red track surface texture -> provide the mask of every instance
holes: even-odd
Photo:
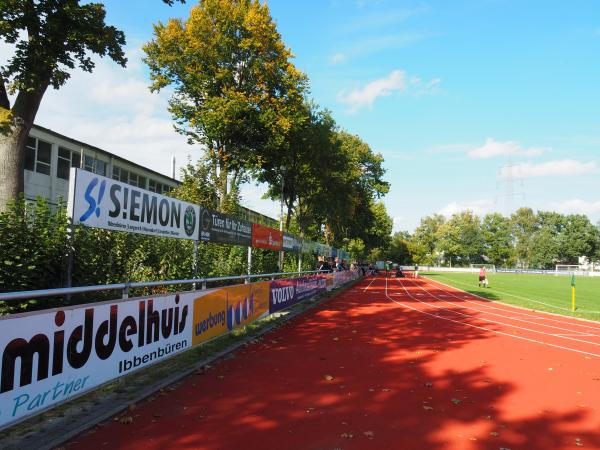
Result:
[[[244,349],[202,375],[196,375],[129,413],[135,419],[131,425],[111,421],[68,444],[68,449],[403,449],[451,450],[470,449],[541,449],[600,448],[600,324],[543,314],[486,301],[431,281],[380,277],[368,279]]]

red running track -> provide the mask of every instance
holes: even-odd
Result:
[[[192,376],[170,390],[125,414],[133,417],[132,425],[110,420],[69,443],[68,449],[400,449],[455,450],[600,448],[600,324],[521,309],[481,299],[433,281],[376,277],[365,280],[321,305],[218,364],[204,374]]]

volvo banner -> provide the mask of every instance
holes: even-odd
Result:
[[[69,211],[74,223],[102,229],[130,232],[163,237],[197,240],[199,232],[199,206],[165,196],[80,169],[72,168],[70,176],[71,182],[69,188]]]
[[[252,246],[252,223],[248,221],[238,219],[200,206],[200,240],[206,242],[221,243],[245,246]]]

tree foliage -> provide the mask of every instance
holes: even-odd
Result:
[[[192,9],[187,20],[170,19],[166,24],[160,23],[154,27],[155,38],[144,47],[152,81],[151,90],[157,91],[167,87],[173,88],[174,94],[170,101],[170,110],[176,122],[178,131],[187,136],[190,142],[202,144],[212,164],[212,175],[219,188],[221,209],[225,206],[229,192],[229,183],[236,184],[246,171],[261,167],[268,151],[278,147],[290,131],[306,85],[306,77],[294,67],[290,50],[285,47],[272,19],[267,5],[257,0],[204,0]]]

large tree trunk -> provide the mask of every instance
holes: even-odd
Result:
[[[30,131],[31,125],[17,119],[13,121],[7,134],[0,134],[0,211],[5,210],[8,203],[17,198],[20,194],[24,192],[24,184],[25,142]]]
[[[25,144],[47,86],[35,92],[20,92],[11,111],[11,122],[8,128],[4,133],[0,133],[0,211],[5,210],[8,203],[18,198],[24,191]]]

